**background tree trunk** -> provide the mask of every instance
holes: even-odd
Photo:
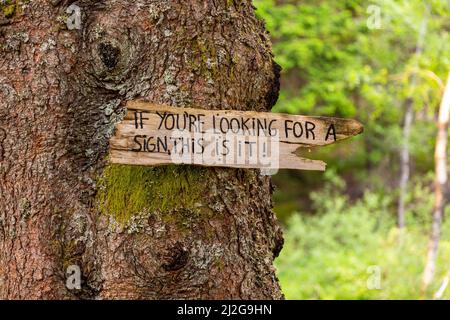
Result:
[[[417,70],[414,70],[411,76],[411,96],[406,99],[405,106],[404,121],[402,131],[402,141],[400,149],[400,168],[399,191],[399,197],[397,213],[397,223],[399,230],[405,227],[405,205],[407,190],[410,174],[410,153],[409,149],[411,130],[414,116],[413,99],[414,90],[417,84]],[[414,60],[415,58],[415,69],[419,69],[419,60],[422,53],[424,40],[427,32],[428,16],[428,6],[424,17],[420,26],[419,32],[415,49]]]
[[[276,103],[279,87],[279,68],[272,60],[270,44],[262,23],[256,19],[251,1],[216,0],[204,1],[154,1],[146,0],[76,1],[82,12],[81,30],[68,30],[66,9],[73,1],[53,1],[35,0],[18,4],[13,12],[2,13],[0,26],[0,298],[135,298],[139,299],[192,298],[282,299],[272,263],[282,247],[282,236],[272,209],[270,178],[261,176],[258,170],[215,169],[171,166],[156,168],[107,165],[108,142],[115,124],[120,120],[126,100],[138,98],[176,106],[266,111]],[[83,279],[81,290],[69,290],[66,286],[66,268],[70,265],[80,265]]]
[[[442,222],[446,202],[445,199],[445,194],[447,179],[447,152],[448,130],[450,111],[450,74],[449,74],[439,110],[438,127],[438,131],[436,139],[435,154],[435,199],[432,222],[432,226],[426,263],[422,281],[422,290],[425,295],[428,287],[434,278],[436,262]]]

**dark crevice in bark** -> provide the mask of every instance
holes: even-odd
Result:
[[[110,70],[114,69],[118,62],[120,53],[120,49],[115,47],[111,44],[106,42],[107,43],[100,43],[98,47],[98,51],[105,66]]]

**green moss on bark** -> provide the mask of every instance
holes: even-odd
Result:
[[[205,196],[206,188],[205,184],[207,172],[205,169],[186,166],[172,166],[152,167],[121,165],[110,165],[105,168],[102,176],[99,180],[97,199],[101,213],[107,215],[111,215],[115,220],[123,225],[127,224],[131,217],[147,212],[151,214],[159,214],[166,222],[174,222],[179,225],[189,227],[192,221],[212,213],[201,203]]]
[[[10,0],[5,0],[4,2],[0,1],[0,12],[7,18],[11,18],[19,11],[21,2],[17,0],[16,1]],[[1,18],[1,14],[0,16]]]

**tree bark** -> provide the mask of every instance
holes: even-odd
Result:
[[[13,11],[3,7],[0,22],[0,297],[6,299],[171,299],[175,298],[242,299],[283,299],[272,262],[282,248],[282,235],[272,208],[270,179],[256,170],[199,168],[185,166],[156,168],[109,165],[107,159],[108,142],[128,100],[142,98],[158,103],[182,107],[268,111],[277,100],[279,87],[279,66],[273,62],[270,43],[262,22],[256,19],[251,1],[218,0],[202,1],[122,0],[100,1],[82,0],[75,2],[82,12],[81,29],[68,30],[66,9],[73,1],[54,1],[37,0],[18,3]],[[71,265],[80,266],[82,275],[81,289],[70,290],[66,285],[67,269]]]
[[[428,287],[434,278],[442,220],[446,202],[445,198],[447,178],[447,152],[448,130],[450,111],[450,74],[449,74],[439,110],[438,127],[438,131],[436,139],[435,152],[435,201],[432,222],[432,227],[429,244],[427,258],[422,281],[422,288],[424,295]]]

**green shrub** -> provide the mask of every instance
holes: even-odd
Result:
[[[395,207],[393,200],[380,192],[366,192],[363,198],[351,204],[346,197],[330,190],[339,190],[335,184],[328,184],[321,193],[312,193],[311,198],[317,211],[315,216],[295,214],[290,217],[285,229],[285,246],[276,262],[280,282],[287,299],[421,299],[420,288],[429,237],[430,219],[423,218],[430,215],[433,196],[430,190],[422,185],[416,185],[410,196],[407,228],[400,233],[395,226]],[[435,279],[430,292],[435,292],[439,287],[444,277],[450,270],[450,223],[444,222]],[[380,271],[380,289],[367,287],[376,281],[376,271]],[[449,288],[443,298],[450,298]]]

